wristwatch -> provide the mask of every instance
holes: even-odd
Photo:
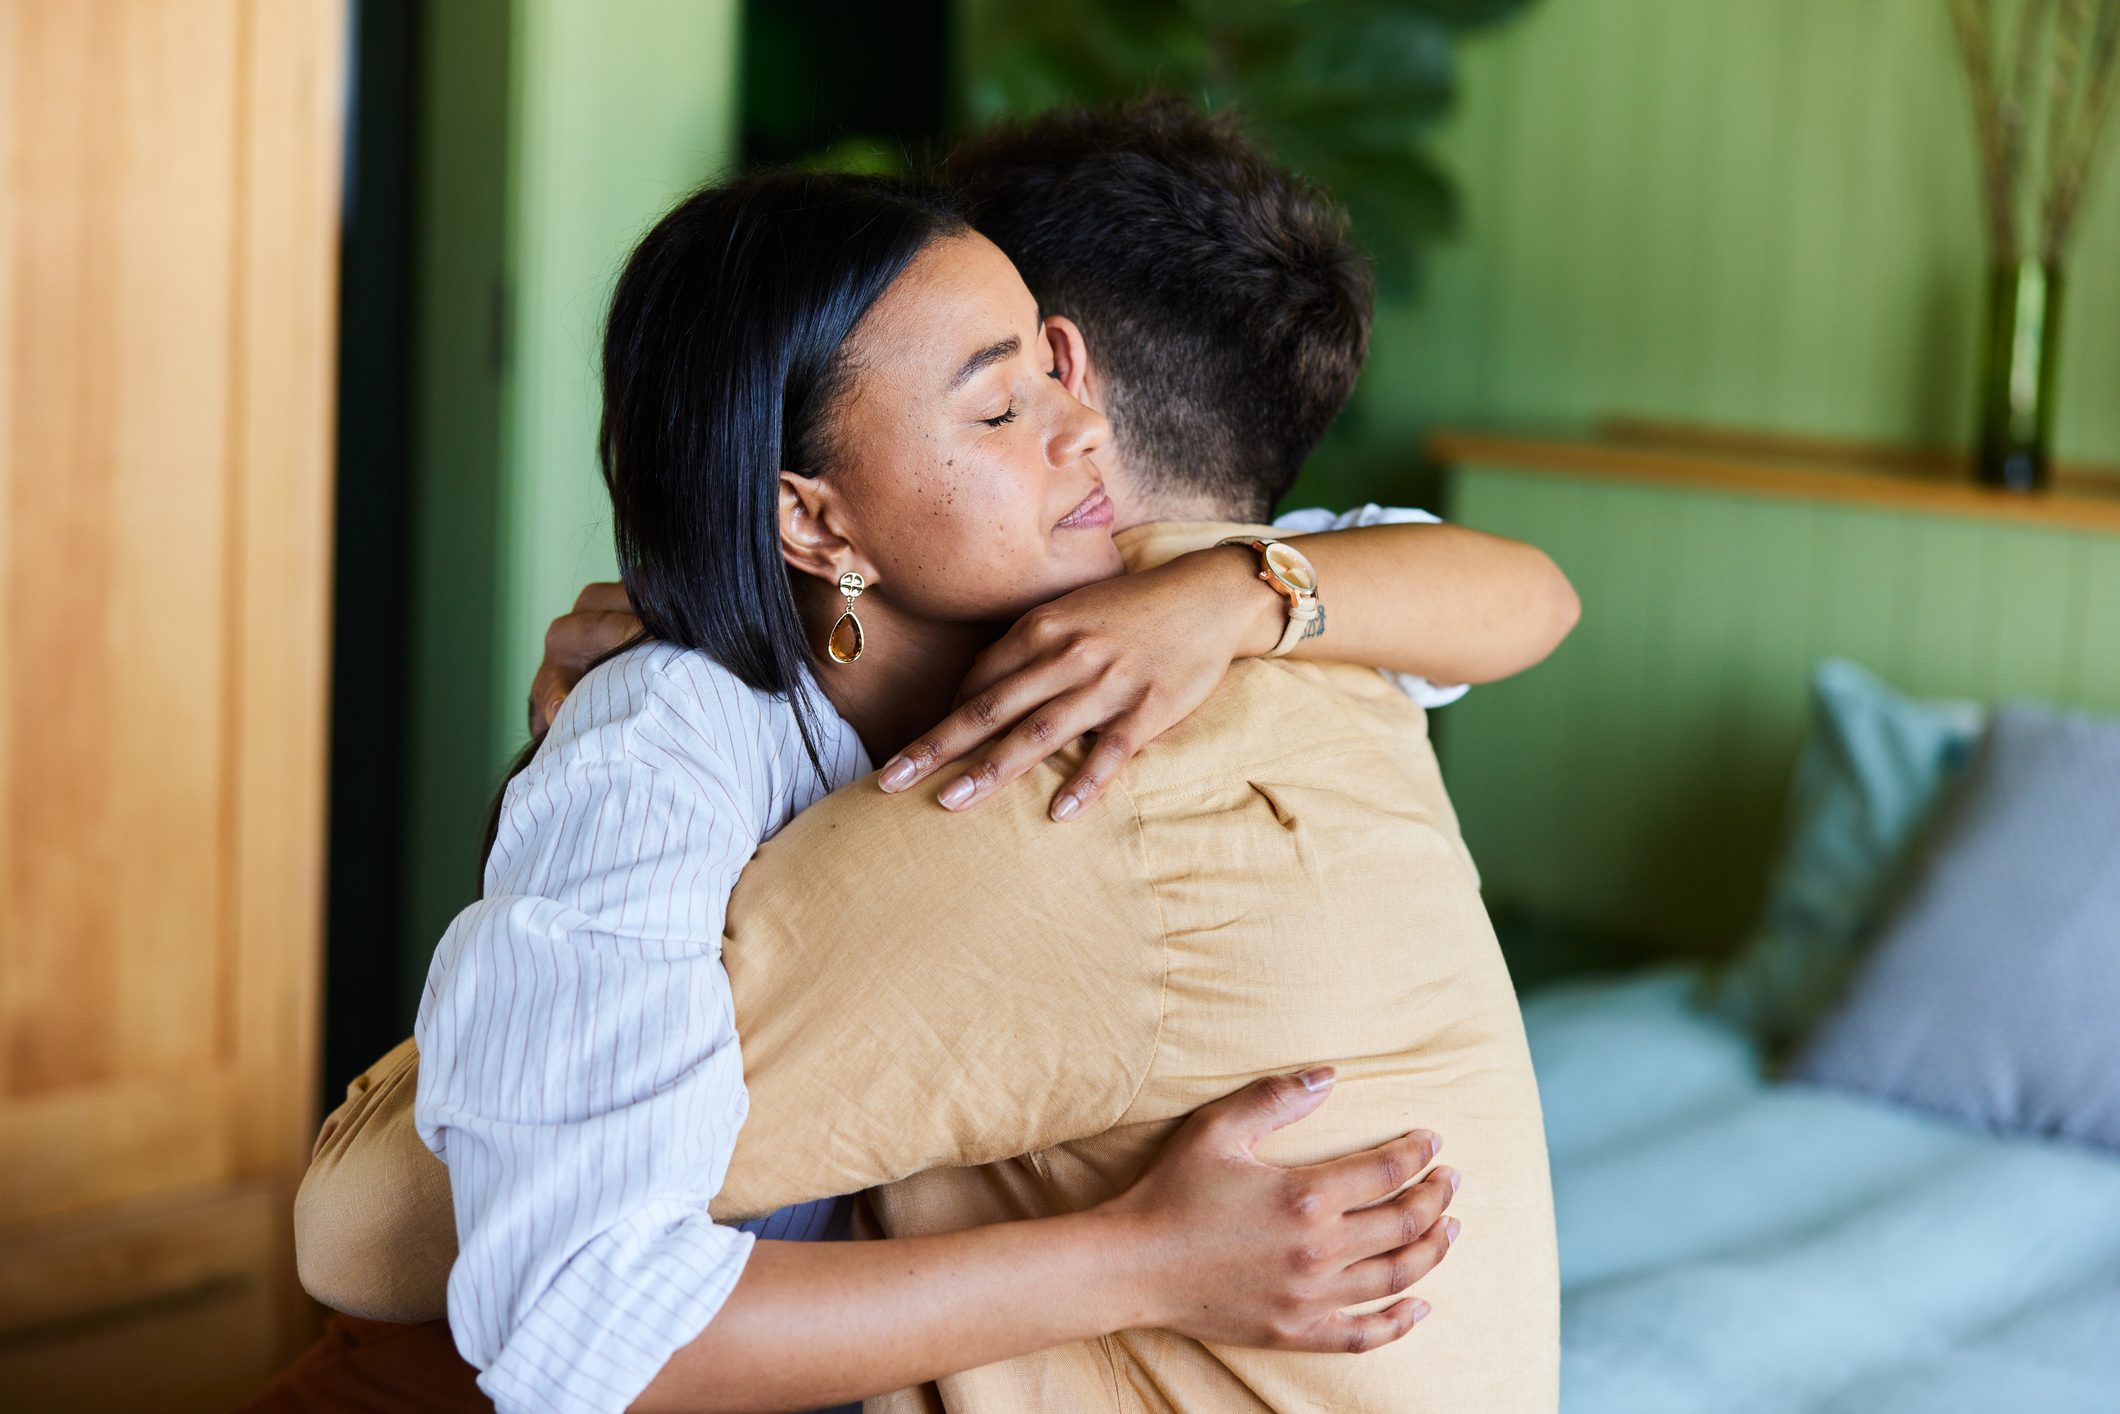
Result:
[[[1323,610],[1317,599],[1318,579],[1314,567],[1308,558],[1286,541],[1247,536],[1224,539],[1218,545],[1245,545],[1259,555],[1261,566],[1257,577],[1288,600],[1288,623],[1279,641],[1265,656],[1274,657],[1285,655],[1322,621]]]

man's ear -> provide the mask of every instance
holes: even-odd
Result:
[[[1076,399],[1087,406],[1103,411],[1097,399],[1098,387],[1082,331],[1072,320],[1060,315],[1047,315],[1043,321],[1043,329],[1055,353],[1055,370],[1061,382]]]
[[[784,561],[796,570],[835,585],[844,572],[855,569],[874,582],[873,568],[860,558],[841,531],[842,510],[833,491],[822,480],[782,470],[779,483],[779,511],[781,548]]]

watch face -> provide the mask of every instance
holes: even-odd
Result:
[[[1267,547],[1263,557],[1267,569],[1283,583],[1303,594],[1313,594],[1317,587],[1315,571],[1307,559],[1289,545],[1277,542]]]

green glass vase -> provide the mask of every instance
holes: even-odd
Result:
[[[1995,265],[1990,273],[1985,351],[1980,386],[1980,434],[1976,473],[1981,483],[2019,491],[2042,490],[2050,480],[2049,450],[2056,389],[2059,318],[2063,281],[2061,268],[2033,259]]]

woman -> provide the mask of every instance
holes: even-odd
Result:
[[[930,198],[859,179],[765,176],[698,194],[646,237],[619,283],[606,342],[603,456],[627,587],[655,643],[626,652],[586,680],[505,802],[485,898],[455,921],[437,953],[420,1013],[420,1132],[449,1164],[462,1249],[449,1285],[452,1327],[501,1408],[801,1408],[1128,1327],[1157,1324],[1206,1340],[1318,1350],[1356,1349],[1403,1335],[1426,1309],[1412,1298],[1362,1316],[1340,1308],[1396,1294],[1443,1256],[1447,1170],[1394,1196],[1377,1171],[1418,1172],[1435,1148],[1425,1133],[1298,1175],[1332,1195],[1323,1211],[1291,1212],[1287,1173],[1249,1161],[1250,1142],[1318,1104],[1330,1074],[1210,1106],[1126,1194],[1089,1213],[893,1243],[823,1244],[758,1240],[707,1218],[743,1109],[740,1059],[717,947],[728,890],[755,846],[810,801],[890,756],[943,714],[978,653],[1030,608],[1119,571],[1096,457],[1104,421],[1061,387],[1035,303],[1004,257]],[[1272,646],[1265,609],[1232,615],[1238,652]],[[1323,1257],[1324,1277],[1293,1278],[1293,1252]],[[781,1232],[827,1221],[814,1212],[777,1218]],[[873,655],[841,616],[857,613]]]

